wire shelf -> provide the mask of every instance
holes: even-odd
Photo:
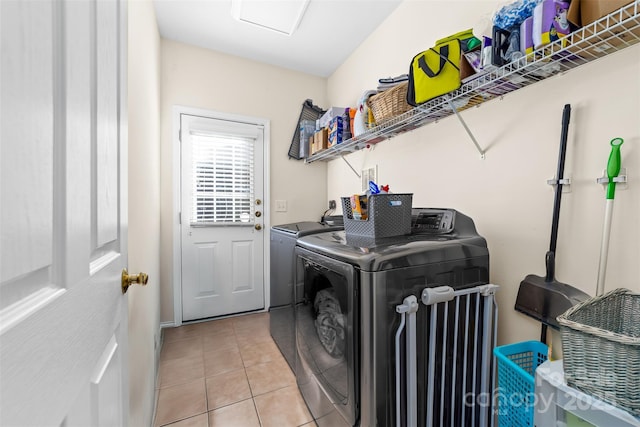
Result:
[[[381,123],[362,134],[313,155],[306,159],[307,163],[332,160],[401,134],[440,120],[454,114],[452,106],[461,111],[476,106],[493,99],[567,71],[628,47],[640,42],[640,0],[636,0],[628,5],[552,43],[535,50],[531,53],[492,71],[480,74],[465,83],[458,89],[448,94],[429,101],[407,112]]]

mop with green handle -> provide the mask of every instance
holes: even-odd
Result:
[[[621,166],[621,159],[620,148],[624,141],[622,138],[615,138],[611,140],[611,150],[607,165],[607,175],[608,181],[606,193],[606,203],[603,234],[601,246],[596,293],[597,296],[602,295],[604,291],[604,286],[606,271],[609,244],[614,200],[616,184],[615,179],[619,174]]]

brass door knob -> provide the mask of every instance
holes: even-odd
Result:
[[[145,286],[148,282],[148,275],[145,273],[141,273],[132,275],[128,274],[127,268],[122,269],[121,282],[122,294],[126,293],[128,289],[132,284],[136,283]]]
[[[263,228],[262,227],[260,224],[256,224],[254,228],[259,231]]]

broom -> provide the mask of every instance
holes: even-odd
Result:
[[[562,190],[565,159],[569,121],[570,121],[571,106],[567,103],[563,109],[561,138],[557,170],[550,245],[545,257],[546,273],[544,277],[531,274],[526,276],[520,284],[514,309],[541,322],[542,324],[540,342],[547,343],[547,326],[560,329],[556,317],[574,305],[590,297],[586,293],[565,283],[560,282],[555,279],[555,257]]]

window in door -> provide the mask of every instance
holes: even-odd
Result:
[[[216,225],[253,224],[253,216],[251,210],[254,198],[254,141],[250,139],[214,135],[194,134],[192,138],[193,155],[192,210],[191,223],[195,225]]]

